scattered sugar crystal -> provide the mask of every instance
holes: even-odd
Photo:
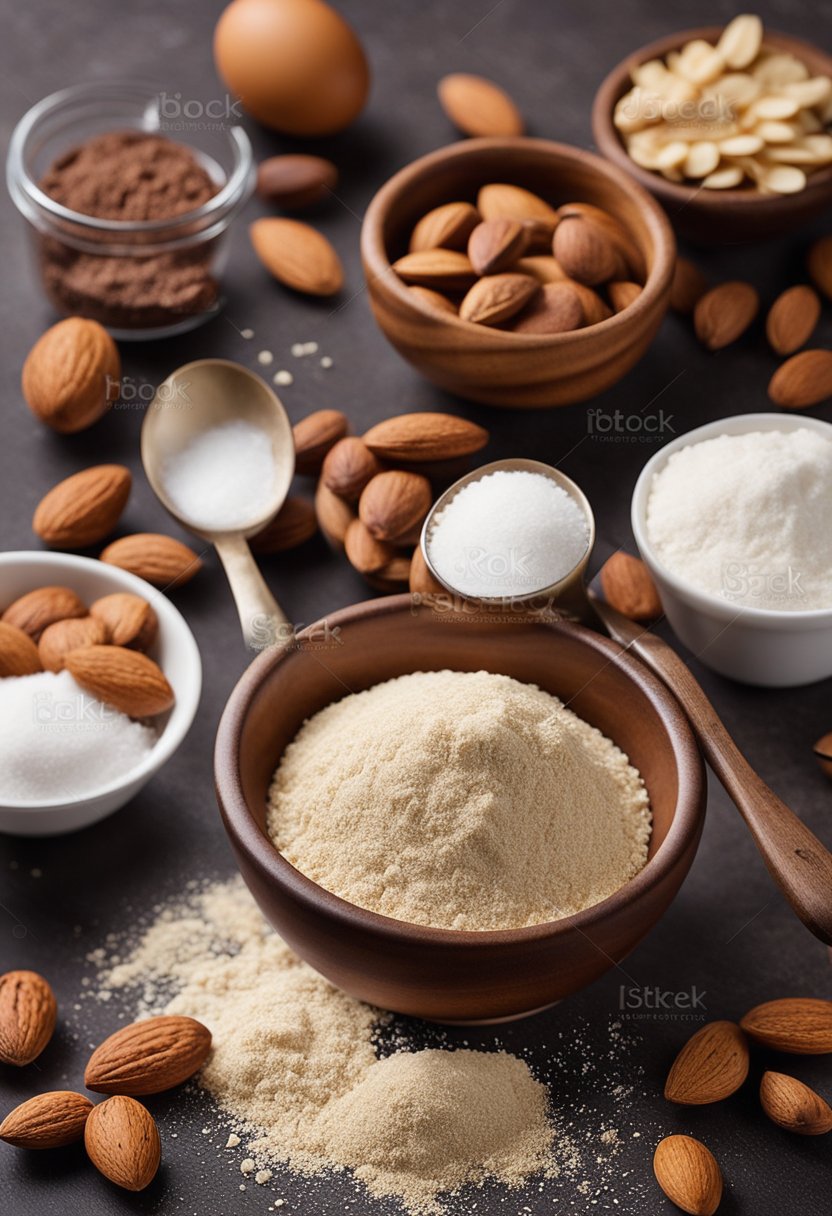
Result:
[[[273,377],[273,381],[276,385],[285,386],[291,385],[294,381],[293,374],[287,370],[283,369],[277,371]]]
[[[255,1162],[250,1158],[245,1158],[240,1165],[240,1171],[245,1175],[251,1174],[256,1168]]]
[[[254,336],[254,330],[250,328],[244,328],[240,333],[241,337],[246,340],[251,340]]]
[[[333,366],[333,359],[329,356],[323,356],[320,361],[320,366],[323,368],[328,369]]]
[[[258,1171],[255,1176],[255,1182],[258,1184],[263,1185],[269,1181],[272,1177],[272,1171],[266,1168]]]
[[[258,362],[262,365],[266,366],[271,365],[274,359],[274,356],[272,352],[267,350],[261,350],[257,356]]]
[[[225,1147],[228,1148],[233,1148],[238,1146],[241,1141],[239,1136],[234,1133],[230,1133],[228,1137]]]

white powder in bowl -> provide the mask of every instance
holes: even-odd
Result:
[[[427,542],[429,559],[444,582],[462,594],[477,597],[505,597],[526,595],[542,590],[568,575],[586,553],[590,537],[585,515],[574,499],[548,476],[524,470],[498,470],[464,486],[432,520]]]
[[[648,539],[661,563],[672,573],[698,590],[751,607],[793,612],[832,608],[832,441],[816,431],[803,428],[792,431],[770,431],[721,436],[684,447],[670,455],[665,466],[654,477],[647,505],[646,526]]]
[[[275,846],[305,875],[352,903],[403,921],[458,930],[492,930],[528,926],[559,919],[602,901],[635,875],[646,863],[651,820],[648,796],[639,774],[611,741],[548,693],[503,675],[441,671],[404,675],[330,705],[307,721],[285,752],[271,787],[267,827]]]
[[[52,799],[58,802],[82,796],[109,783],[122,780],[147,757],[158,739],[155,730],[131,719],[87,694],[67,671],[0,679],[0,803],[19,805]]]
[[[199,529],[219,530],[243,527],[263,513],[273,500],[275,481],[275,463],[270,436],[261,428],[241,419],[209,429],[197,435],[180,450],[168,456],[163,464],[161,476],[166,493],[179,514]]]

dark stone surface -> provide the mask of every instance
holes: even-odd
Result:
[[[283,397],[293,419],[324,405],[344,408],[358,429],[402,409],[450,408],[486,423],[494,436],[487,456],[532,455],[558,464],[581,484],[594,506],[599,534],[594,569],[618,546],[633,547],[627,512],[632,485],[656,442],[601,441],[588,431],[586,406],[528,415],[481,410],[446,397],[421,381],[388,347],[370,319],[358,258],[359,219],[375,188],[396,168],[453,137],[433,95],[437,77],[450,70],[478,71],[504,82],[519,102],[535,133],[590,147],[589,106],[597,82],[624,53],[671,28],[730,18],[734,6],[715,0],[705,12],[691,0],[665,7],[642,0],[571,5],[532,0],[345,1],[341,6],[362,33],[375,70],[371,105],[353,130],[320,146],[341,168],[340,200],[318,218],[345,259],[348,284],[342,305],[319,304],[289,295],[267,280],[248,246],[243,222],[234,233],[227,310],[211,325],[180,340],[124,347],[125,369],[137,387],[156,385],[175,365],[206,354],[222,354],[256,368],[256,351],[267,348],[296,375]],[[666,1068],[689,1029],[677,1012],[620,1010],[620,986],[704,995],[708,1017],[737,1017],[760,1000],[794,994],[832,996],[827,951],[802,928],[777,894],[738,815],[720,787],[713,785],[704,839],[690,877],[668,915],[622,968],[569,1002],[497,1036],[553,1078],[553,1103],[581,1146],[588,1189],[555,1180],[511,1195],[497,1188],[450,1206],[454,1212],[620,1212],[640,1216],[673,1211],[652,1182],[650,1159],[658,1136],[679,1130],[702,1136],[718,1154],[726,1176],[725,1214],[820,1216],[829,1211],[829,1148],[823,1140],[789,1138],[761,1115],[752,1083],[738,1096],[712,1109],[673,1111],[659,1096]],[[0,1073],[0,1111],[42,1088],[80,1086],[86,1049],[116,1025],[115,1011],[88,1003],[75,1011],[86,953],[195,879],[229,875],[234,871],[211,791],[211,745],[222,705],[246,662],[230,594],[211,555],[204,574],[174,597],[195,631],[205,662],[205,689],[198,721],[176,757],[131,806],[91,830],[52,840],[0,839],[0,968],[35,967],[52,980],[62,1007],[61,1027],[53,1043],[32,1069]],[[287,1213],[390,1212],[337,1179],[313,1187],[288,1177],[245,1191],[215,1114],[203,1099],[175,1095],[152,1101],[165,1141],[165,1165],[156,1183],[140,1197],[114,1190],[73,1149],[40,1157],[0,1147],[0,1208],[12,1216],[103,1216],[110,1213],[263,1214],[278,1195]],[[4,142],[24,109],[55,88],[89,78],[149,76],[167,91],[205,100],[222,95],[211,64],[210,38],[219,0],[146,0],[114,6],[102,0],[66,6],[31,0],[5,28],[0,79]],[[62,439],[39,426],[20,401],[19,371],[27,349],[52,318],[31,279],[21,221],[4,198],[0,328],[3,417],[0,468],[3,548],[31,548],[30,515],[41,494],[58,479],[101,458],[127,461],[137,474],[141,409],[121,408],[84,435]],[[776,365],[758,326],[743,341],[714,357],[702,352],[686,323],[672,316],[643,364],[592,406],[649,416],[665,410],[667,436],[720,416],[766,408],[765,386]],[[690,661],[753,765],[829,841],[830,787],[813,763],[810,743],[832,726],[829,682],[805,690],[771,692],[732,685]],[[263,563],[292,620],[307,621],[367,596],[362,582],[318,540],[298,553]],[[762,249],[710,251],[701,261],[713,278],[749,277],[767,299],[803,276],[802,255],[811,232]],[[828,40],[810,0],[758,5],[778,28]],[[128,529],[168,529],[169,522],[139,474],[125,523]],[[832,1077],[825,1059],[793,1059],[773,1065],[800,1075],[830,1097]],[[291,342],[313,339],[335,360],[330,371],[289,356]],[[620,1129],[622,1150],[611,1166],[596,1165],[598,1131],[611,1124]],[[249,125],[260,156],[299,146]],[[493,1045],[494,1031],[450,1032],[451,1041]],[[610,1049],[611,1026],[620,1020],[631,1047]],[[414,1042],[433,1042],[435,1029],[407,1025]],[[623,1109],[611,1091],[618,1082],[635,1086]],[[239,336],[245,326],[257,331],[253,343]],[[832,420],[829,405],[812,412]],[[821,341],[831,337],[827,314]]]

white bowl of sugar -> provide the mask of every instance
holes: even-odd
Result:
[[[730,417],[690,431],[664,446],[644,467],[634,490],[631,517],[637,546],[657,585],[665,613],[677,636],[704,665],[741,682],[768,687],[800,686],[832,676],[832,424],[807,416],[762,413]]]
[[[201,692],[201,661],[196,642],[182,615],[163,594],[130,573],[89,558],[51,552],[15,551],[0,554],[0,612],[24,593],[46,586],[64,586],[74,590],[87,605],[114,592],[131,592],[150,602],[158,617],[158,634],[149,652],[163,670],[175,694],[174,708],[148,725],[134,723],[84,694],[65,673],[0,680],[0,827],[0,832],[30,836],[61,834],[93,824],[126,804],[174,754],[192,725]]]

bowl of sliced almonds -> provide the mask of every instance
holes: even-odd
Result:
[[[670,35],[632,53],[611,71],[596,94],[591,120],[598,150],[647,188],[664,206],[679,235],[705,245],[755,241],[783,234],[821,214],[832,202],[832,57],[808,42],[765,29],[759,17],[748,14],[737,17],[725,27],[709,27]]]

